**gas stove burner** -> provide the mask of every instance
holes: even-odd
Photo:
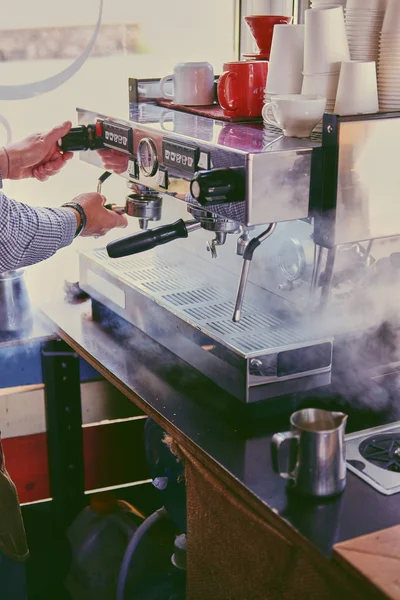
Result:
[[[398,473],[400,472],[400,433],[398,434],[383,434],[370,437],[363,441],[360,445],[359,450],[361,455],[369,462],[383,469]]]
[[[346,435],[346,457],[348,469],[383,494],[388,495],[400,492],[400,421]]]

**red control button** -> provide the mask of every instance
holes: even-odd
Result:
[[[103,122],[98,120],[96,123],[95,129],[96,133],[96,136],[101,137],[102,137],[103,133]]]

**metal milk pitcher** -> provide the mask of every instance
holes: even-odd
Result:
[[[345,431],[348,416],[341,412],[331,412],[319,409],[303,409],[291,415],[291,431],[287,432],[276,433],[272,438],[272,457],[274,469],[282,477],[291,481],[294,489],[300,493],[318,497],[325,497],[339,494],[344,490],[346,482]]]
[[[0,273],[0,333],[18,334],[20,332],[30,330],[33,321],[32,309],[24,274],[24,270],[20,269]]]

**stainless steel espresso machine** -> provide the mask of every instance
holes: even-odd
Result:
[[[129,85],[129,119],[123,119],[78,108],[78,125],[65,139],[65,149],[82,150],[81,159],[102,168],[102,161],[95,149],[112,148],[126,156],[127,194],[124,203],[126,213],[138,218],[139,232],[80,255],[80,285],[92,298],[94,313],[99,319],[106,309],[147,334],[246,404],[326,386],[331,382],[334,351],[340,344],[349,347],[348,340],[360,340],[356,354],[369,349],[363,363],[371,376],[393,367],[399,360],[396,343],[377,347],[383,328],[396,321],[395,284],[400,265],[400,169],[396,166],[400,147],[400,113],[340,118],[330,114],[324,116],[323,133],[308,139],[285,138],[279,130],[253,123],[233,123],[159,106],[159,80],[130,80]]]

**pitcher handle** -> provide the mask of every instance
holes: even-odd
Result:
[[[298,434],[289,431],[274,434],[271,441],[271,454],[274,471],[279,474],[283,478],[293,480],[296,479],[292,473],[296,461],[294,459],[297,455],[299,439]]]

